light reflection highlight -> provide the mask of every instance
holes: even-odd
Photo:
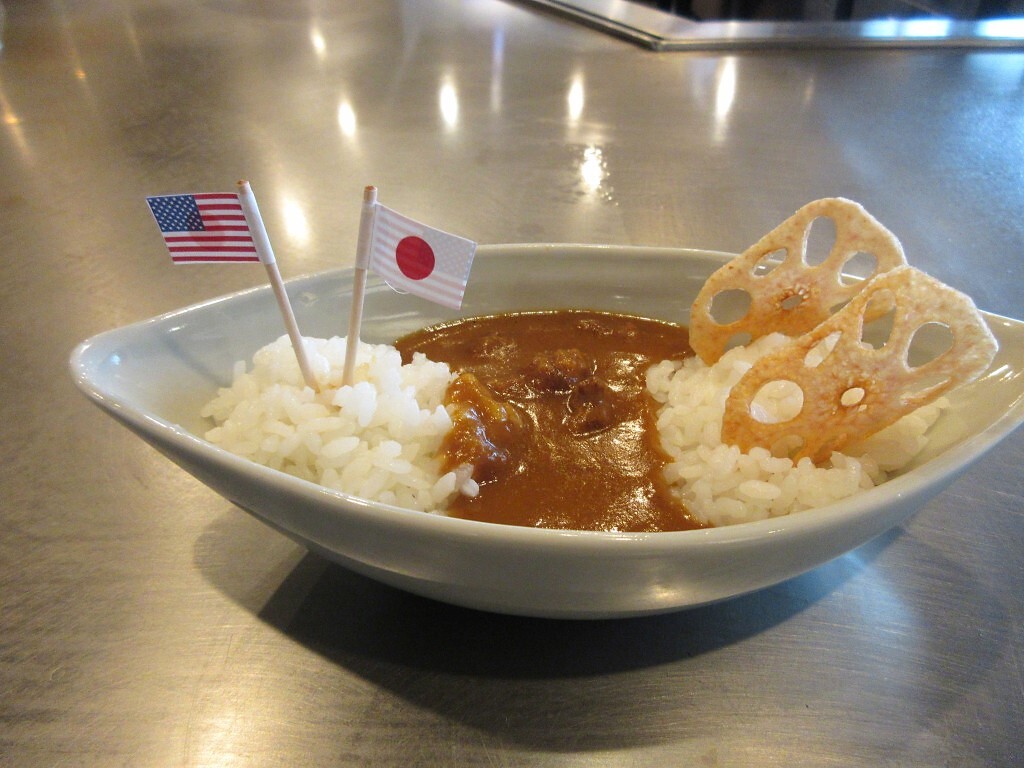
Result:
[[[866,37],[885,38],[916,38],[923,39],[952,37],[954,30],[954,20],[947,18],[940,18],[896,19],[877,19],[865,21],[862,34]]]
[[[722,57],[716,68],[715,77],[715,86],[714,129],[713,138],[716,143],[722,143],[725,138],[729,116],[735,103],[737,82],[736,63],[736,58],[732,56]]]
[[[583,159],[580,165],[580,175],[585,188],[592,193],[599,191],[606,177],[606,168],[603,153],[600,147],[590,146],[583,151]]]
[[[326,54],[326,41],[322,33],[317,26],[313,26],[310,31],[310,41],[314,51],[318,59],[323,60]]]
[[[284,196],[281,204],[284,220],[286,236],[296,246],[304,247],[310,242],[310,229],[307,217],[303,208],[293,197]]]
[[[978,33],[984,37],[995,38],[1024,38],[1024,18],[1016,17],[1010,18],[983,20],[978,22]]]
[[[568,117],[571,122],[577,122],[582,115],[585,102],[585,90],[582,75],[578,73],[573,76],[568,93],[567,98]]]
[[[349,101],[344,100],[339,103],[337,114],[337,119],[339,128],[344,136],[350,139],[355,137],[357,129],[357,121],[355,112]]]
[[[121,9],[122,13],[122,26],[126,37],[135,59],[140,65],[144,63],[144,59],[139,41],[138,34],[132,17],[130,8],[126,7]]]
[[[736,89],[736,62],[734,57],[724,57],[717,68],[715,92],[715,116],[718,121],[724,120],[730,112],[735,101]]]
[[[1006,383],[1012,382],[1021,374],[1008,364],[1004,364],[986,373],[982,378],[982,380]]]
[[[89,105],[94,113],[98,112],[95,101],[95,96],[91,90],[76,42],[74,37],[68,11],[59,3],[56,8],[61,36],[65,42],[66,56],[72,74],[84,87],[84,91]]]
[[[503,80],[505,49],[505,34],[504,27],[499,26],[494,30],[492,40],[491,80],[490,87],[490,107],[492,112],[500,112],[503,99]]]
[[[457,91],[454,84],[450,79],[446,78],[439,90],[439,107],[441,116],[444,123],[449,129],[457,128],[459,116],[459,103]]]
[[[814,99],[816,88],[816,80],[814,75],[812,74],[804,87],[803,96],[803,106],[808,106]]]
[[[5,96],[4,92],[0,89],[0,120],[19,152],[26,161],[31,160],[31,154],[22,127],[22,121]]]

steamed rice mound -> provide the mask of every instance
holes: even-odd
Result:
[[[207,441],[255,462],[322,485],[366,499],[422,511],[441,511],[457,490],[472,494],[473,488],[453,472],[440,475],[439,445],[453,423],[443,404],[445,392],[453,376],[447,364],[432,362],[420,354],[404,366],[395,347],[360,343],[353,386],[341,386],[346,344],[345,338],[305,339],[308,356],[321,390],[317,393],[305,385],[287,335],[256,352],[251,372],[242,361],[235,365],[233,385],[222,389],[200,412],[218,425],[206,433]]]
[[[760,356],[789,342],[789,337],[776,333],[761,338],[747,346],[732,349],[710,367],[694,356],[682,362],[664,361],[652,367],[647,374],[647,387],[659,405],[657,423],[661,444],[672,459],[664,471],[674,493],[695,517],[716,526],[760,520],[811,509],[842,500],[885,481],[891,472],[904,468],[927,444],[926,433],[949,402],[942,398],[921,408],[844,453],[833,452],[828,466],[815,466],[808,457],[795,463],[788,458],[774,456],[766,448],[755,448],[744,455],[738,447],[723,444],[720,435],[726,399],[732,387]],[[779,410],[784,412],[786,403],[778,402]]]

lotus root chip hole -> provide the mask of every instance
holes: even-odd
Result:
[[[861,337],[863,343],[877,349],[881,349],[888,342],[893,330],[896,314],[895,298],[892,292],[888,290],[880,290],[870,297],[865,308]]]
[[[709,309],[709,313],[713,321],[720,325],[728,325],[743,319],[749,312],[752,302],[752,295],[744,289],[735,288],[721,291],[713,296]]]
[[[857,252],[844,262],[840,274],[840,282],[845,285],[852,285],[870,277],[877,271],[879,265],[877,257],[873,254],[865,252]]]
[[[837,239],[835,223],[831,217],[825,216],[819,216],[812,221],[805,238],[804,263],[810,267],[818,266],[828,258],[832,251]]]
[[[732,335],[728,340],[725,346],[725,350],[733,349],[737,347],[746,346],[752,342],[752,334],[746,330]]]
[[[794,309],[801,305],[804,299],[802,295],[795,293],[788,296],[779,303],[780,309],[789,311]]]
[[[797,383],[787,379],[780,379],[767,382],[761,387],[752,399],[750,405],[750,415],[753,420],[762,424],[776,424],[788,422],[797,417],[803,408],[804,395],[803,391]]]
[[[848,408],[859,405],[863,400],[866,395],[866,391],[861,387],[851,387],[842,393],[840,400],[841,405]]]
[[[908,346],[906,362],[909,368],[917,368],[942,356],[952,348],[954,339],[952,331],[948,325],[938,322],[929,322],[923,324],[916,329]]]
[[[784,247],[767,253],[759,259],[752,269],[752,274],[756,277],[761,277],[769,274],[781,264],[786,257],[788,252]]]
[[[815,368],[823,362],[833,350],[842,335],[842,331],[835,331],[817,342],[806,354],[803,362],[805,367],[810,368]]]

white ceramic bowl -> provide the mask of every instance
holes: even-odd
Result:
[[[246,461],[204,441],[200,406],[230,380],[233,364],[284,333],[270,288],[259,288],[217,299],[94,337],[78,346],[70,361],[76,384],[91,400],[197,478],[282,533],[353,570],[399,588],[447,602],[491,611],[547,617],[597,618],[651,614],[714,602],[772,585],[827,562],[899,524],[1019,424],[1024,416],[1024,323],[987,315],[1001,348],[989,375],[952,395],[953,407],[924,459],[900,476],[848,501],[789,517],[708,530],[645,534],[555,531],[473,522],[366,502]],[[451,318],[510,310],[587,308],[634,313],[686,324],[690,305],[704,280],[728,255],[688,250],[605,246],[511,245],[480,247],[462,311],[457,314],[411,296],[399,295],[371,278],[362,337],[369,342],[386,342],[417,328]],[[345,335],[352,271],[338,270],[289,281],[288,289],[305,336]]]

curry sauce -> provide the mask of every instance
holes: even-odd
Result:
[[[646,391],[645,372],[652,363],[691,355],[686,328],[639,317],[588,311],[560,310],[472,318],[419,331],[395,342],[407,363],[415,351],[447,363],[459,375],[449,387],[446,402],[453,414],[453,427],[442,447],[446,471],[470,464],[481,490],[476,497],[457,496],[447,511],[453,516],[489,522],[560,529],[619,531],[670,531],[701,527],[670,492],[661,474],[667,458],[658,445],[654,401]]]

